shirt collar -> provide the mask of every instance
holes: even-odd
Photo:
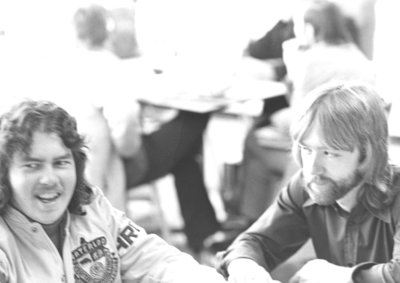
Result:
[[[336,202],[339,207],[345,211],[349,213],[351,212],[353,208],[357,206],[358,202],[358,194],[363,184],[359,184],[355,187],[346,195],[342,198],[337,201]]]
[[[390,209],[388,208],[381,210],[377,211],[372,209],[369,207],[362,204],[358,204],[365,206],[369,213],[370,213],[375,217],[387,223],[391,223],[391,216]],[[308,195],[306,192],[307,195],[307,198],[303,204],[303,208],[308,207],[315,205],[319,205],[313,201]],[[336,204],[339,205],[340,208],[347,212],[349,212],[346,207],[344,207],[338,203]]]

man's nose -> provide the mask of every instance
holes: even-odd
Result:
[[[324,165],[323,158],[320,153],[315,153],[310,156],[309,166],[309,170],[311,175],[318,175],[324,173],[325,168]]]
[[[40,184],[45,185],[52,185],[56,182],[57,178],[56,173],[53,167],[51,166],[45,166],[42,171],[42,173],[39,180]]]

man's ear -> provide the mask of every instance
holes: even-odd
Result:
[[[372,161],[373,163],[372,156],[372,148],[370,144],[368,144],[363,152],[360,152],[359,165],[359,171],[363,173],[363,174],[367,172],[368,168],[370,167],[369,165]]]

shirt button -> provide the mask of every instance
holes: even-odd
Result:
[[[61,279],[61,282],[66,282],[66,278],[64,274]]]
[[[38,228],[34,226],[31,228],[31,230],[34,234],[35,233],[38,231]]]

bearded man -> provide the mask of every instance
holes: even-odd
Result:
[[[258,220],[235,240],[230,247],[218,254],[219,268],[231,282],[241,283],[252,282],[274,282],[270,274],[272,270],[296,252],[310,238],[316,252],[316,258],[309,261],[290,279],[290,283],[400,282],[400,189],[399,168],[389,163],[387,115],[385,104],[373,88],[363,84],[335,83],[315,89],[307,97],[292,125],[291,132],[294,156],[301,168],[293,177],[274,202]]]

